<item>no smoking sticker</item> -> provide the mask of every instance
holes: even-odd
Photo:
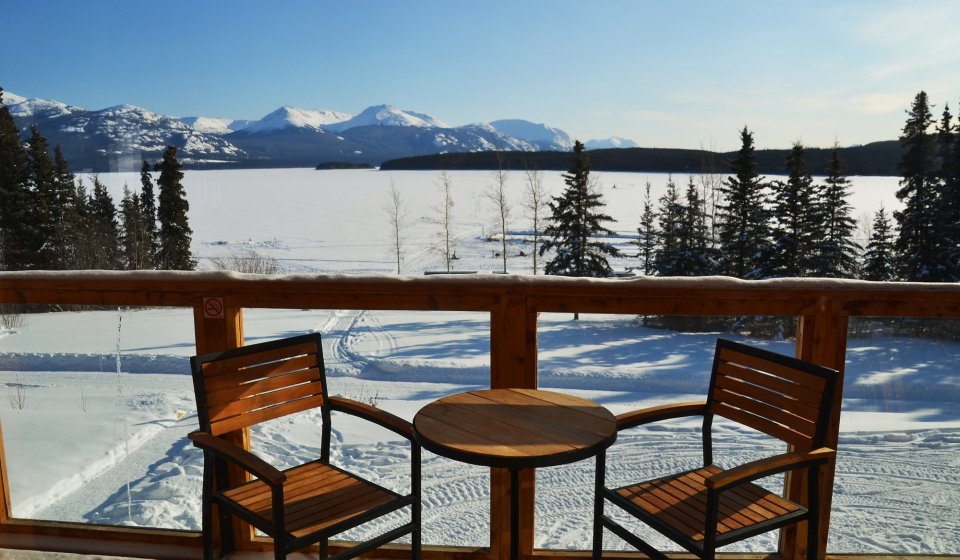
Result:
[[[222,297],[203,297],[202,305],[203,309],[203,315],[205,319],[224,319],[224,303]]]

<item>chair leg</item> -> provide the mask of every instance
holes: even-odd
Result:
[[[411,493],[414,497],[411,509],[412,522],[414,527],[411,533],[411,554],[413,560],[420,560],[422,555],[422,488],[421,465],[421,448],[416,443],[411,443]]]
[[[319,542],[319,560],[326,560],[329,556],[329,539],[325,538]]]
[[[202,503],[202,511],[201,522],[202,534],[203,554],[204,560],[214,560],[213,529],[212,522],[213,518],[211,501],[205,496]]]
[[[222,558],[228,554],[232,553],[235,549],[233,537],[233,518],[229,513],[225,512],[223,506],[218,506],[220,513],[219,518],[220,522],[219,527],[221,547],[219,558]]]
[[[412,560],[420,560],[422,555],[422,530],[418,528],[411,532],[411,554]]]
[[[600,452],[597,456],[596,463],[595,486],[594,516],[593,525],[593,551],[592,556],[593,560],[601,560],[603,548],[603,529],[602,518],[604,514],[604,500],[603,493],[605,486],[605,452]]]
[[[808,470],[808,502],[807,537],[807,560],[818,560],[820,549],[819,535],[820,531],[820,510],[819,487],[820,469],[816,465]]]

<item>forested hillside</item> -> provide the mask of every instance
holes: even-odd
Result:
[[[656,148],[619,148],[619,149],[588,150],[592,169],[601,171],[669,172],[682,174],[706,171],[725,173],[729,171],[729,164],[736,156],[736,152],[714,152],[703,150]],[[840,148],[839,155],[846,164],[846,170],[849,175],[870,175],[891,176],[899,174],[898,165],[903,153],[899,141],[892,140],[871,143],[863,146]],[[474,152],[470,153],[452,153],[402,158],[384,162],[380,168],[384,170],[443,169],[455,170],[476,169],[497,169],[498,159],[494,152]],[[503,152],[500,158],[506,169],[521,170],[527,168],[550,170],[565,170],[569,164],[570,152]],[[755,151],[759,173],[766,174],[785,174],[784,162],[791,149],[769,149]],[[806,148],[807,163],[813,175],[826,175],[832,148]]]

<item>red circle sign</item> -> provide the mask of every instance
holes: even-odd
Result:
[[[203,297],[203,312],[205,318],[214,319],[220,319],[224,317],[224,305],[222,297]]]

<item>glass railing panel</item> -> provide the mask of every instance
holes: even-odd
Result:
[[[960,357],[960,319],[851,318],[849,327],[843,407],[828,552],[836,553],[954,555],[960,553],[960,524],[957,520],[956,504],[960,502],[960,475],[957,468],[960,455],[960,375],[956,372]]]
[[[106,308],[66,311],[59,306],[35,306],[20,308],[5,306],[0,334],[0,418],[13,518],[174,529],[199,530],[199,487],[203,456],[187,443],[186,434],[196,428],[196,411],[187,357],[194,353],[193,309],[175,308]]]
[[[538,349],[539,387],[596,400],[615,414],[672,402],[703,401],[707,392],[716,338],[728,338],[792,356],[795,350],[796,319],[778,317],[678,317],[580,314],[575,320],[572,314],[542,314],[538,322]],[[701,437],[702,416],[656,423],[623,431],[607,453],[607,487],[616,487],[702,466]],[[554,549],[591,549],[595,461],[587,460],[537,471],[534,547]],[[782,444],[760,433],[717,419],[714,425],[715,456],[723,465],[743,462],[784,451]],[[618,514],[617,509],[608,505],[605,512],[629,527],[653,545],[667,551],[680,551],[678,546],[653,531]],[[773,552],[777,550],[776,532],[724,547],[723,551]],[[608,531],[603,538],[605,550],[631,550],[626,543]],[[782,477],[766,480],[763,485],[778,491],[782,490]]]

